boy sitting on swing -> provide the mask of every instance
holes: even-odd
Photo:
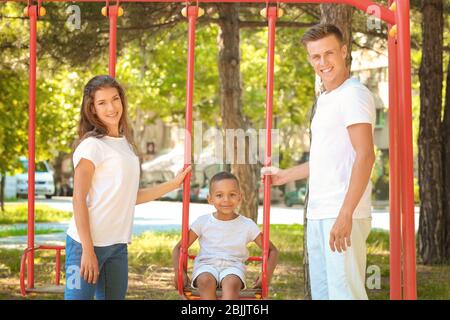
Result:
[[[221,172],[210,178],[208,202],[215,207],[216,212],[200,216],[190,227],[188,239],[188,248],[199,238],[200,251],[194,261],[191,287],[198,288],[202,300],[216,300],[216,288],[222,288],[222,300],[235,300],[239,298],[240,291],[246,288],[245,279],[245,262],[248,258],[247,244],[253,241],[262,249],[262,234],[254,221],[235,212],[241,200],[241,193],[238,179],[233,174],[226,172]],[[273,274],[278,258],[278,249],[270,242],[267,273],[269,283]],[[177,288],[178,272],[178,264],[180,252],[181,240],[173,250],[173,263],[175,271],[175,285]],[[190,282],[184,269],[183,274],[183,285],[185,286]],[[262,276],[260,275],[254,284],[254,288],[261,287]]]

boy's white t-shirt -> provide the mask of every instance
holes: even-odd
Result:
[[[356,153],[352,146],[347,127],[359,123],[368,123],[372,125],[372,134],[374,129],[375,119],[375,104],[371,92],[355,78],[349,78],[340,86],[330,92],[321,94],[317,101],[316,109],[311,126],[312,138],[309,162],[309,195],[307,213],[307,219],[318,219],[337,218],[349,186],[350,179]],[[353,218],[366,218],[371,216],[371,182],[369,181],[365,191],[353,214]]]
[[[89,214],[89,220],[92,238],[94,246],[107,246],[120,243],[130,243],[131,239],[134,213],[139,185],[140,168],[138,159],[125,137],[113,137],[105,136],[101,138],[89,137],[80,143],[72,156],[75,169],[82,158],[89,160],[96,166],[90,189],[86,198]],[[81,243],[73,216],[66,234],[76,241]]]
[[[190,229],[197,234],[199,241],[200,251],[195,260],[195,263],[213,263],[219,259],[227,260],[231,262],[243,263],[248,259],[249,253],[247,247],[248,243],[256,239],[260,232],[259,228],[254,221],[239,214],[235,219],[226,221],[215,218],[213,214],[207,214],[199,217],[191,224]]]

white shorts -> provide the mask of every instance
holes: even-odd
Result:
[[[221,283],[224,278],[229,275],[234,275],[239,277],[242,283],[242,290],[246,289],[245,276],[245,265],[241,263],[231,263],[228,261],[218,259],[218,260],[212,263],[195,263],[193,270],[191,286],[194,288],[197,288],[195,282],[198,276],[202,273],[210,273],[216,280],[217,287],[221,287]]]

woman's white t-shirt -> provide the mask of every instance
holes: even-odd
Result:
[[[309,180],[309,194],[307,214],[307,219],[319,219],[336,218],[339,213],[348,189],[352,170],[356,154],[351,143],[347,128],[353,124],[362,123],[372,124],[372,133],[375,122],[375,104],[371,92],[355,78],[349,78],[340,86],[330,92],[321,94],[318,99],[316,109],[311,126],[312,141],[310,150],[309,167],[310,171]],[[370,180],[365,191],[353,214],[353,218],[365,218],[371,216],[371,185]]]
[[[75,169],[82,158],[89,160],[94,164],[95,170],[90,189],[86,198],[89,214],[90,230],[94,246],[107,246],[120,243],[130,243],[131,239],[134,213],[139,185],[139,178],[140,172],[139,161],[125,137],[113,137],[105,136],[101,138],[88,137],[79,144],[73,155],[73,163]],[[81,242],[73,216],[68,229],[67,234],[77,242]]]
[[[235,219],[225,221],[215,218],[213,214],[207,214],[199,217],[191,224],[190,229],[197,234],[199,241],[200,251],[195,261],[197,263],[212,263],[218,259],[227,260],[231,262],[244,263],[247,259],[249,254],[247,247],[248,243],[255,240],[260,233],[259,227],[254,221],[239,214]]]

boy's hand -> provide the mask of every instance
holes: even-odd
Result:
[[[184,270],[182,274],[183,282],[183,287],[187,287],[190,282],[190,280],[186,272]],[[174,285],[177,290],[178,288],[178,273],[176,272],[174,276]]]
[[[264,176],[267,175],[271,177],[271,181],[273,186],[282,185],[286,183],[285,171],[279,168],[275,167],[265,167],[261,168],[261,180],[263,180]]]
[[[260,288],[262,287],[262,277],[260,274],[257,279],[255,281],[253,287],[253,289]]]

